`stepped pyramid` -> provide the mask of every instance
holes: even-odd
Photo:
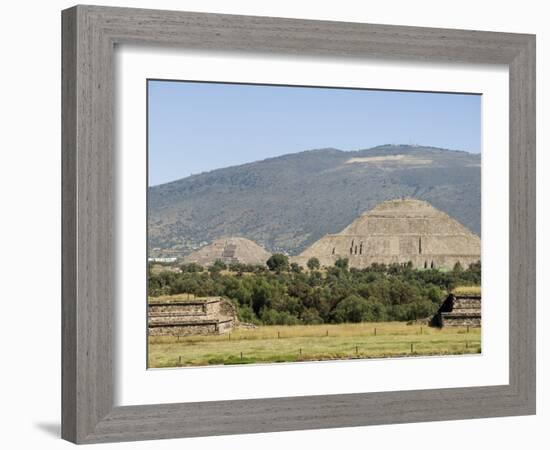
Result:
[[[364,268],[374,263],[406,263],[411,261],[416,268],[443,268],[452,269],[456,262],[460,262],[465,267],[480,260],[480,238],[461,224],[427,202],[414,199],[398,199],[384,202],[364,213],[339,233],[326,235],[292,260],[305,267],[309,258],[316,257],[323,266],[332,266],[338,258],[349,258],[349,267]]]
[[[240,237],[231,237],[216,240],[209,244],[190,254],[184,258],[184,263],[196,263],[205,266],[211,265],[217,260],[221,260],[227,264],[236,263],[264,265],[271,255],[271,254],[254,242],[248,239]]]

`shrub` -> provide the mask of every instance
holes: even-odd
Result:
[[[309,270],[316,270],[320,268],[320,263],[318,258],[315,257],[311,257],[307,262],[307,266]]]
[[[227,265],[221,260],[217,259],[208,269],[210,273],[218,273],[223,270],[227,269]]]
[[[350,295],[338,303],[338,304],[334,309],[332,313],[332,318],[336,323],[351,322],[357,323],[362,321],[368,310],[368,302],[364,299],[356,295]]]
[[[203,272],[204,268],[200,265],[196,263],[188,263],[190,264],[185,264],[180,267],[181,271],[185,273],[192,273]]]
[[[279,272],[288,271],[289,267],[289,261],[287,256],[280,253],[275,253],[268,259],[266,263],[269,269],[269,270]]]
[[[457,261],[454,266],[452,270],[453,273],[455,274],[459,274],[463,272],[463,268],[460,262]]]
[[[335,261],[334,266],[336,267],[343,270],[347,270],[349,263],[349,262],[348,258],[339,258]]]
[[[237,312],[238,317],[241,322],[249,323],[258,324],[260,323],[256,315],[253,310],[250,306],[242,306],[238,307]]]
[[[287,312],[282,311],[282,312],[271,309],[264,309],[261,313],[261,318],[262,322],[266,325],[295,325],[300,324],[300,320],[296,317]]]
[[[317,310],[313,308],[305,309],[301,316],[301,318],[304,324],[311,325],[322,324],[325,322],[324,321]]]

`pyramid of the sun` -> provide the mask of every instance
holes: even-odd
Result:
[[[412,262],[415,268],[453,268],[458,261],[465,267],[480,260],[480,238],[451,217],[424,201],[413,199],[401,199],[387,201],[379,204],[371,210],[364,213],[339,233],[326,235],[312,245],[299,255],[292,259],[303,267],[311,257],[317,257],[323,266],[332,266],[338,258],[348,258],[350,267],[365,268],[374,263],[387,264]]]
[[[228,264],[234,263],[253,264],[265,264],[271,254],[254,242],[248,239],[240,237],[230,237],[216,240],[183,258],[185,263],[195,263],[206,266],[213,264],[216,260],[220,260]]]

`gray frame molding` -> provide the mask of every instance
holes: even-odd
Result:
[[[62,13],[62,327],[62,438],[78,443],[104,442],[358,426],[380,424],[535,414],[535,39],[533,35],[320,21],[88,6],[75,6]],[[113,49],[118,43],[149,44],[205,50],[209,49],[351,58],[380,57],[413,60],[505,64],[510,67],[510,381],[508,385],[481,387],[246,400],[114,407],[112,347],[113,325],[113,151]]]

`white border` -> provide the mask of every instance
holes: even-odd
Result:
[[[408,62],[337,60],[223,53],[211,53],[124,46],[116,49],[116,186],[117,212],[115,238],[117,263],[114,344],[115,405],[128,405],[385,391],[508,384],[508,187],[508,69],[504,66],[412,63]],[[482,165],[483,355],[302,363],[150,370],[145,370],[146,352],[146,102],[146,78],[375,88],[426,91],[482,93]]]

